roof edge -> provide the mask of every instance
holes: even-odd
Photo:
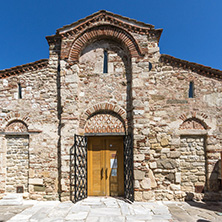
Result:
[[[85,21],[90,19],[98,15],[103,13],[108,15],[113,16],[126,22],[131,23],[135,23],[136,26],[137,25],[141,26],[141,28],[147,28],[154,29],[154,25],[153,25],[138,21],[139,20],[132,19],[128,17],[122,16],[118,14],[113,13],[105,10],[100,10],[84,18],[80,19],[79,20],[75,22],[64,26],[56,30],[57,32],[58,33],[64,30],[65,29],[73,27],[73,28],[78,25],[79,25]],[[130,24],[133,25],[135,25],[134,24]]]
[[[192,70],[192,71],[196,72],[201,75],[213,78],[220,80],[222,80],[222,70],[212,68],[208,66],[203,65],[185,60],[179,59],[175,57],[165,54],[161,54],[160,59],[161,62],[163,62],[167,63],[181,67]]]
[[[27,71],[31,71],[41,69],[47,66],[48,64],[48,59],[42,59],[37,61],[25,64],[13,67],[8,69],[0,70],[0,79],[6,78],[10,76],[17,75],[18,75]]]

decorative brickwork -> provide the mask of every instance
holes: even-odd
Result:
[[[197,129],[204,130],[206,129],[201,122],[201,121],[195,118],[190,118],[192,119],[189,119],[185,121],[180,125],[180,129]]]
[[[23,122],[19,121],[14,121],[12,122],[7,126],[5,131],[8,132],[27,132],[27,127]]]
[[[89,119],[86,124],[85,127],[85,133],[125,133],[125,130],[122,122],[117,118],[111,115],[107,114],[97,114]]]
[[[113,124],[115,121],[116,123],[119,127],[119,129],[122,129],[123,126],[124,131],[122,132],[125,132],[125,127],[127,128],[126,112],[123,108],[116,104],[108,103],[98,103],[100,104],[96,104],[88,108],[83,114],[81,118],[80,127],[81,128],[85,128],[86,123],[89,121],[91,117],[95,116],[97,114],[103,114],[105,115],[110,114],[108,115],[113,114],[114,116],[109,118],[112,118]],[[94,123],[96,119],[92,120],[88,123],[89,124],[91,125],[92,122],[91,121],[94,121]],[[106,121],[104,118],[103,122],[100,115],[100,122],[101,120],[105,125],[104,119]],[[116,121],[118,120],[118,118],[120,119],[118,123]],[[105,129],[107,127],[104,125]],[[113,117],[116,116],[118,117]],[[122,123],[122,127],[121,125]],[[87,120],[88,118],[88,121]]]
[[[127,32],[123,29],[117,28],[119,27],[112,26],[108,25],[110,26],[102,26],[94,27],[90,29],[88,29],[77,38],[74,42],[70,50],[69,59],[69,61],[77,62],[79,58],[79,56],[83,48],[94,40],[97,39],[106,38],[115,40],[119,42],[120,42],[127,47],[129,51],[131,56],[134,57],[142,56],[143,55],[138,45],[138,44],[131,34]]]

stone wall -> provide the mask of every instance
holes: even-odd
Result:
[[[206,184],[206,161],[205,144],[204,137],[198,137],[187,136],[185,137],[181,137],[181,141],[180,150],[181,153],[180,158],[181,180],[181,190],[182,190],[186,192],[197,192],[201,193],[204,192],[204,188]]]
[[[53,199],[57,198],[58,177],[57,164],[57,145],[58,137],[57,132],[58,128],[57,111],[57,89],[56,74],[50,69],[51,65],[50,63],[49,68],[45,67],[36,69],[32,67],[16,75],[12,75],[7,78],[0,79],[0,138],[0,193],[15,191],[20,182],[19,181],[20,176],[17,173],[12,174],[12,171],[17,172],[24,163],[24,173],[21,177],[21,182],[24,186],[24,192],[29,191],[29,194],[25,193],[24,197],[34,199]],[[26,174],[27,166],[27,157],[19,157],[20,153],[16,155],[18,159],[12,159],[9,155],[10,150],[16,148],[15,143],[24,143],[16,136],[14,137],[6,135],[20,134],[25,131],[29,137],[29,145],[26,149],[24,155],[29,155],[29,165],[28,174]],[[22,88],[22,98],[19,100],[18,91],[18,83],[20,83]],[[28,180],[25,185],[22,177]],[[23,129],[25,123],[27,129]],[[35,187],[41,187],[40,191]],[[16,175],[13,180],[12,175]],[[18,183],[14,183],[16,179]],[[29,146],[29,151],[26,150]],[[12,125],[16,122],[15,126]]]
[[[143,87],[142,95],[147,89],[147,96],[148,106],[144,106],[144,111],[141,110],[139,124],[134,124],[134,143],[137,148],[134,157],[136,160],[135,168],[144,174],[144,179],[135,179],[135,196],[137,200],[150,200],[154,199],[161,200],[184,200],[187,194],[181,188],[181,168],[180,135],[187,135],[191,136],[198,135],[206,135],[206,152],[207,160],[206,164],[207,172],[206,170],[207,181],[212,175],[213,169],[219,158],[219,153],[215,150],[220,150],[221,144],[221,109],[222,105],[221,100],[221,82],[213,79],[202,76],[190,70],[164,63],[153,63],[153,69],[148,73],[146,81],[147,85]],[[194,81],[195,87],[195,98],[188,98],[189,84],[190,81]],[[198,121],[194,124],[190,124],[193,128],[187,126],[180,128],[181,124],[192,118]],[[148,181],[147,190],[144,190],[143,185],[144,181]],[[215,90],[218,97],[214,101]],[[202,126],[198,129],[200,121]],[[144,114],[147,108],[148,114]],[[156,181],[152,185],[150,181]],[[209,186],[206,190],[210,191]],[[148,128],[145,131],[146,124]],[[206,98],[213,98],[211,100]]]
[[[119,106],[126,110],[129,129],[134,133],[134,165],[135,187],[135,199],[140,201],[157,200],[184,200],[187,194],[181,188],[180,136],[186,134],[191,135],[207,135],[206,150],[216,150],[220,147],[221,113],[216,107],[221,107],[221,82],[215,79],[203,76],[189,69],[161,61],[157,38],[148,38],[146,35],[130,32],[146,54],[140,57],[130,57],[126,48],[121,44],[109,38],[98,39],[86,44],[79,56],[79,61],[72,65],[62,55],[61,66],[61,98],[63,109],[61,119],[63,124],[62,133],[62,154],[62,187],[64,199],[68,199],[69,181],[69,147],[73,146],[73,133],[85,134],[81,121],[87,122],[87,119],[82,119],[83,114],[94,106],[105,103]],[[108,50],[109,60],[108,74],[103,73],[103,50]],[[207,179],[212,173],[211,167],[215,165],[219,157],[215,156],[207,160]],[[74,36],[66,36],[62,42],[61,47],[68,52],[68,47],[75,38]],[[181,124],[191,118],[195,118],[194,129],[180,128]],[[195,98],[188,98],[189,84],[191,80],[195,84]],[[219,97],[214,103],[212,98]],[[217,109],[218,115],[214,114]]]
[[[6,192],[9,193],[15,193],[17,192],[16,188],[19,187],[23,187],[24,191],[24,192],[28,192],[28,183],[29,161],[29,140],[28,136],[7,136],[7,143],[6,164]]]

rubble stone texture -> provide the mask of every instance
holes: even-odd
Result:
[[[17,187],[23,187],[25,193],[26,192],[28,191],[28,176],[29,164],[28,157],[29,159],[28,149],[29,141],[28,136],[9,136],[5,139],[7,139],[7,144],[6,165],[7,169],[6,174],[6,192],[9,193],[15,193]]]
[[[195,187],[201,186],[200,187],[200,188],[204,188],[206,180],[206,174],[205,170],[206,166],[205,164],[206,162],[205,157],[204,138],[202,137],[185,137],[181,138],[181,144],[180,148],[181,154],[180,158],[181,174],[181,187],[182,191],[195,192]]]
[[[56,35],[47,37],[49,45],[49,59],[36,62],[0,71],[0,194],[8,193],[9,181],[7,168],[13,158],[9,151],[17,148],[22,141],[18,140],[26,133],[29,139],[28,144],[24,149],[28,149],[29,157],[22,163],[29,166],[27,194],[23,194],[27,198],[41,200],[70,200],[70,149],[73,145],[73,134],[100,133],[120,133],[119,135],[133,133],[133,145],[134,189],[135,199],[139,201],[160,200],[211,199],[221,199],[222,195],[220,188],[220,155],[222,144],[222,89],[221,85],[222,71],[182,60],[166,55],[161,55],[159,51],[159,39],[162,31],[151,25],[146,24],[104,11],[100,11],[88,17],[58,30]],[[104,58],[104,50],[108,55],[108,72],[103,74]],[[194,99],[188,96],[190,82],[194,83]],[[22,89],[22,99],[18,94],[18,82]],[[15,172],[17,172],[17,163],[13,162]],[[14,181],[12,185],[14,191],[15,187]]]

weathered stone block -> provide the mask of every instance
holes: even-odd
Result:
[[[157,163],[155,162],[149,162],[149,167],[152,169],[156,169],[157,167]]]
[[[178,167],[178,163],[174,160],[169,160],[165,159],[167,160],[158,160],[157,163],[157,167],[161,169],[174,169]]]
[[[140,170],[134,170],[134,179],[136,180],[140,180],[144,179],[145,175],[145,172]]]
[[[145,155],[143,154],[135,154],[134,156],[134,160],[137,161],[141,161],[145,160]]]
[[[170,173],[168,174],[164,177],[170,181],[170,182],[174,183],[175,177],[174,178],[174,173]]]
[[[45,186],[41,185],[34,185],[34,191],[39,192],[44,192],[45,190]]]
[[[135,191],[134,194],[135,201],[142,201],[142,192],[138,191]]]
[[[33,178],[29,179],[29,184],[36,185],[43,185],[43,179],[34,178],[32,179]]]
[[[134,180],[134,188],[140,188],[140,184],[138,180]]]
[[[155,197],[154,192],[152,191],[144,191],[142,194],[142,195],[145,200],[150,200],[148,201],[153,200],[155,199]]]
[[[176,172],[175,175],[175,183],[181,183],[181,173],[180,172]]]
[[[181,153],[178,151],[171,151],[170,154],[170,158],[176,158],[180,157]]]
[[[169,140],[166,138],[162,138],[160,142],[161,146],[164,147],[169,145]]]
[[[154,176],[152,170],[149,170],[148,175],[148,176],[150,179],[151,184],[151,188],[153,188],[157,187],[157,184]]]
[[[180,185],[172,184],[170,184],[169,187],[170,190],[175,191],[179,191],[180,189]]]
[[[151,179],[150,178],[147,178],[143,179],[141,183],[140,183],[142,188],[145,189],[150,189],[151,187]]]

